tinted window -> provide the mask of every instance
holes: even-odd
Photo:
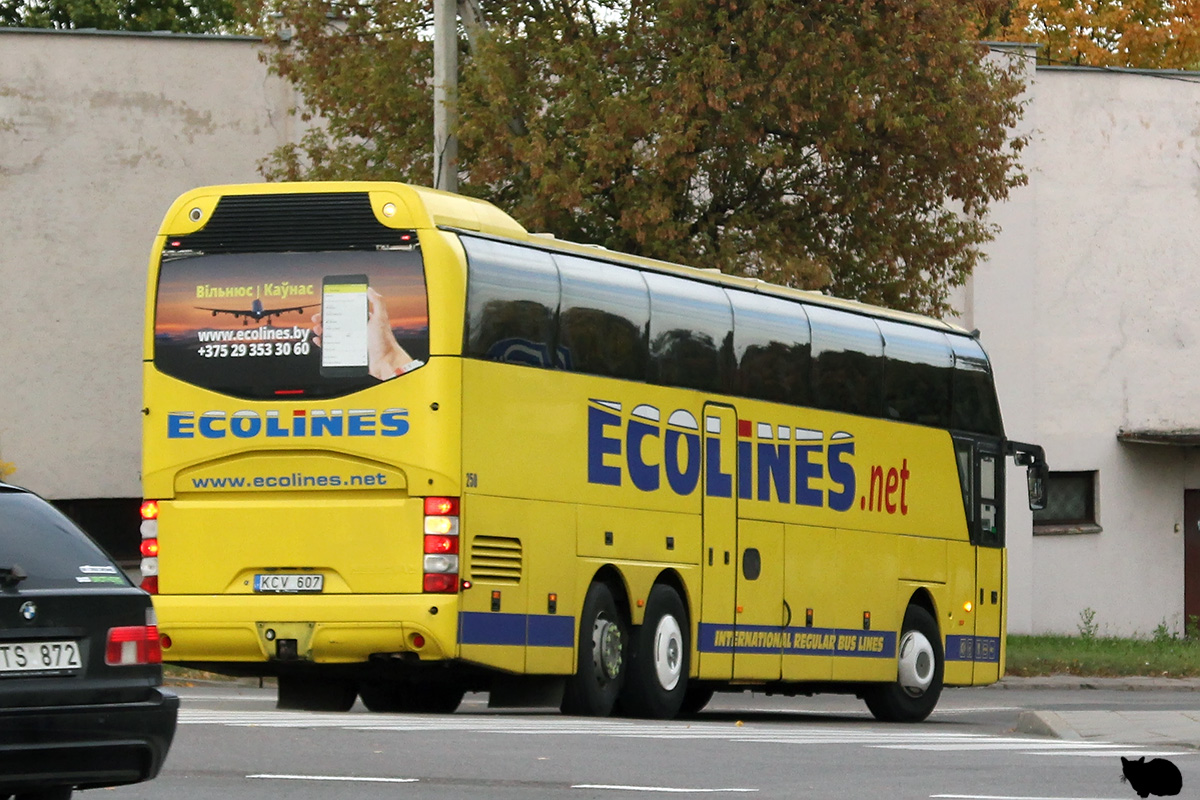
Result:
[[[20,589],[32,589],[119,586],[130,586],[128,580],[101,549],[63,515],[46,502],[30,494],[0,489],[0,568],[20,567],[29,576],[20,583]]]
[[[558,345],[559,367],[572,371],[633,380],[644,380],[646,376],[647,348],[646,337],[650,314],[650,307],[647,289],[640,272],[584,258],[556,255],[554,259],[560,270],[561,292]]]
[[[949,424],[951,380],[954,360],[952,351],[945,335],[939,331],[882,320],[876,322],[884,339],[885,368],[884,413],[887,418],[944,428]]]
[[[883,393],[883,348],[881,334],[872,319],[826,307],[806,306],[812,333],[812,378],[813,406],[825,409],[870,416],[881,416]]]
[[[156,301],[154,360],[157,368],[167,375],[231,396],[256,399],[337,396],[372,386],[417,368],[429,357],[429,335],[425,279],[419,249],[369,252],[247,253],[177,257],[162,262]],[[386,348],[368,346],[373,332],[392,336]]]
[[[1003,436],[999,407],[989,363],[986,354],[976,340],[962,336],[948,336],[954,353],[954,365],[952,387],[952,410],[950,427],[995,436]]]
[[[467,314],[464,351],[467,356],[496,361],[548,367],[554,364],[554,338],[559,299],[559,285],[557,269],[550,255],[543,251],[464,236],[461,240],[468,255]]]
[[[801,304],[782,299],[748,292],[728,291],[734,317],[733,352],[736,364],[736,391],[739,395],[764,400],[801,405],[809,404],[810,358],[811,345],[808,318]]]
[[[649,339],[651,381],[665,385],[697,389],[714,392],[731,391],[732,329],[732,311],[724,291],[719,287],[664,275],[645,273],[644,277],[650,292],[651,314]]]

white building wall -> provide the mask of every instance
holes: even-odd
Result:
[[[261,181],[255,165],[275,147],[296,138],[292,90],[258,63],[259,43],[247,38],[73,33],[0,29],[0,459],[17,465],[13,479],[51,498],[140,497],[141,371],[145,279],[152,240],[168,206],[178,194],[199,184]]]
[[[1053,471],[1098,471],[1098,533],[1030,537],[1028,523],[1010,526],[1010,631],[1077,633],[1084,609],[1093,609],[1101,634],[1147,634],[1163,621],[1176,630],[1183,628],[1183,491],[1200,487],[1200,456],[1190,448],[1118,443],[1118,429],[1200,428],[1200,377],[1190,359],[1200,352],[1200,318],[1194,312],[1200,298],[1200,74],[1181,81],[1160,73],[1119,73],[1052,68],[1036,70],[1027,117],[1034,134],[1024,162],[1031,184],[995,213],[1004,228],[970,286],[966,325],[978,327],[995,365],[1009,436],[1043,444]]]

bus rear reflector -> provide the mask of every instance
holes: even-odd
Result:
[[[427,573],[424,577],[424,591],[427,593],[457,593],[458,589],[458,574]]]
[[[162,663],[162,652],[157,627],[152,625],[111,628],[108,632],[105,661],[108,665],[113,666]]]

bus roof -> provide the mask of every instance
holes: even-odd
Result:
[[[748,291],[752,291],[875,317],[961,334],[969,333],[960,326],[930,317],[830,296],[817,291],[796,289],[763,281],[614,251],[599,245],[582,244],[559,239],[550,234],[531,233],[510,216],[487,201],[425,187],[393,182],[343,181],[314,181],[219,185],[195,188],[178,198],[166,215],[159,232],[161,236],[182,236],[203,228],[220,198],[227,196],[314,193],[368,193],[379,222],[390,227],[434,228],[517,241],[552,252],[565,252]],[[389,201],[403,208],[404,213],[394,212],[390,219],[382,212]],[[191,215],[198,207],[199,215]]]

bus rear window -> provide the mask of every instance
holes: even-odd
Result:
[[[420,250],[216,254],[174,258],[162,262],[156,302],[154,364],[162,373],[230,396],[253,399],[287,399],[340,396],[401,376],[422,366],[429,355],[428,305]]]

